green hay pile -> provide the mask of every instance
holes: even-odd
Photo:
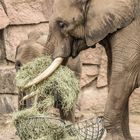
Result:
[[[30,88],[26,90],[26,93],[31,93],[36,91],[37,90],[38,90],[40,94],[49,95],[50,95],[54,96],[55,100],[58,100],[59,97],[61,104],[62,102],[62,107],[65,111],[66,112],[72,109],[73,106],[76,101],[79,91],[79,82],[77,78],[75,76],[74,72],[72,72],[69,68],[62,66],[60,66],[54,73],[54,74],[47,79],[37,85],[35,85]],[[43,56],[43,57],[35,59],[34,61],[29,63],[22,67],[20,71],[17,73],[16,80],[16,84],[19,89],[20,87],[20,90],[23,90],[24,86],[31,80],[44,71],[51,63],[52,62],[50,57],[48,56]]]
[[[30,111],[33,111],[30,109],[26,109],[28,110],[21,111],[20,113],[16,113],[15,117],[14,118],[14,123],[17,129],[17,132],[21,140],[83,140],[83,137],[80,136],[80,134],[76,133],[77,134],[73,133],[72,135],[71,126],[72,124],[69,122],[62,122],[61,120],[45,115],[39,114],[35,109],[35,111],[31,113]]]
[[[79,86],[79,82],[74,73],[69,68],[62,66],[60,66],[50,77],[40,83],[29,88],[25,90],[26,93],[30,93],[34,92],[39,91],[39,95],[37,104],[33,104],[33,105],[30,109],[26,109],[21,111],[19,111],[13,114],[13,120],[15,125],[17,129],[18,135],[20,136],[21,140],[55,140],[78,140],[76,136],[70,136],[66,131],[64,123],[58,122],[60,123],[53,121],[56,119],[52,119],[52,122],[50,122],[50,119],[34,119],[38,116],[48,116],[50,115],[46,112],[50,109],[49,108],[53,107],[55,102],[61,102],[62,108],[65,112],[66,113],[72,109],[75,104],[80,89]],[[32,62],[30,62],[22,67],[19,71],[16,76],[16,84],[18,88],[22,91],[24,90],[24,86],[31,80],[44,71],[50,65],[52,61],[50,57],[48,56],[44,56],[36,59]],[[29,118],[33,118],[33,119],[29,119]]]

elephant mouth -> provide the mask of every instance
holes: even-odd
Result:
[[[26,89],[32,86],[33,85],[35,85],[46,79],[55,72],[55,71],[62,63],[64,59],[65,58],[59,57],[55,59],[48,68],[34,79],[31,81],[26,85],[25,85],[24,89]]]
[[[69,53],[64,57],[65,56],[58,54],[60,55],[56,55],[58,56],[53,58],[55,58],[54,60],[48,68],[43,72],[31,81],[24,86],[24,89],[26,89],[32,86],[37,84],[46,79],[53,74],[58,67],[62,64],[64,59],[67,57],[72,56],[74,58],[78,55],[80,51],[86,49],[87,47],[85,41],[86,40],[81,39],[77,38],[79,39],[75,39],[74,37],[71,37],[70,42],[71,42],[69,47],[71,47],[71,49],[70,53]],[[69,49],[64,50],[66,51],[62,50],[65,52],[67,52]]]
[[[55,58],[54,60],[48,68],[34,79],[31,81],[28,82],[30,83],[26,83],[28,84],[24,86],[24,89],[26,89],[32,86],[37,84],[46,79],[53,74],[58,67],[62,64],[64,59],[66,58],[60,55],[56,57]],[[75,38],[70,46],[72,45],[71,54],[68,54],[71,55],[74,59],[79,53],[79,52],[85,49],[87,49],[87,46],[84,40],[82,39],[79,40],[79,39],[76,40]],[[70,56],[66,56],[68,57]]]

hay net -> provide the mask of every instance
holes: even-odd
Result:
[[[104,131],[103,124],[103,119],[102,117],[98,117],[97,119],[94,118],[80,122],[75,124],[71,124],[70,122],[66,122],[59,119],[54,118],[40,115],[41,116],[30,117],[25,119],[21,121],[15,121],[15,125],[17,129],[18,135],[20,136],[21,140],[100,140],[103,135]]]

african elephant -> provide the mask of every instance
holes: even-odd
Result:
[[[45,47],[48,36],[48,34],[46,33],[33,31],[28,35],[28,39],[23,41],[21,41],[16,50],[15,61],[15,67],[17,71],[22,65],[23,65],[31,61],[36,58],[46,54],[53,55],[54,48],[52,47]],[[68,58],[68,60],[65,60],[64,65],[66,65],[73,71],[74,71],[77,78],[80,78],[81,70],[81,63],[79,55],[76,59],[71,58],[73,57]],[[79,41],[78,43],[80,44],[81,42]]]
[[[107,134],[105,140],[132,140],[129,128],[129,117],[128,106],[129,98],[133,90],[139,86],[140,86],[140,21],[140,0],[55,0],[52,17],[49,24],[49,37],[47,41],[46,46],[54,46],[55,48],[53,55],[54,60],[50,67],[46,70],[40,75],[33,80],[28,83],[25,87],[26,88],[38,83],[49,76],[65,59],[71,56],[74,57],[81,51],[90,47],[94,47],[97,42],[101,43],[105,47],[108,57],[109,61],[108,66],[108,75],[109,91],[105,109],[104,114],[104,125],[107,131]],[[81,46],[76,44],[79,40],[86,45]]]
[[[40,32],[32,32],[28,35],[28,39],[20,42],[20,43],[16,49],[15,62],[15,66],[16,70],[20,69],[20,68],[22,65],[27,63],[28,62],[29,62],[35,58],[40,56],[42,55],[44,51],[44,47],[47,39],[47,34],[44,34]]]
[[[16,58],[15,67],[17,71],[18,71],[22,65],[26,64],[26,63],[31,61],[36,58],[46,54],[48,54],[52,56],[54,49],[52,48],[44,47],[46,43],[48,35],[44,33],[40,32],[34,32],[36,31],[32,32],[28,35],[28,40],[21,41],[21,42],[17,48],[16,51],[16,55],[15,60]],[[74,59],[71,57],[63,63],[66,65],[74,72],[78,79],[80,78],[81,68],[81,64],[80,57],[78,57]],[[60,109],[60,116],[62,119],[69,120],[73,122],[75,121],[74,108],[67,114],[65,114],[61,108],[62,107],[56,107]],[[23,108],[31,106],[31,101],[29,100],[27,101],[23,101],[25,102],[21,105],[19,105],[19,109],[23,109]],[[21,97],[19,95],[19,100],[20,100],[27,94],[23,92],[24,93],[20,93]]]

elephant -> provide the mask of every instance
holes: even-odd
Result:
[[[29,62],[38,57],[42,57],[40,56],[47,54],[51,56],[53,55],[54,48],[52,47],[45,47],[48,36],[48,34],[47,33],[32,31],[34,32],[29,33],[28,38],[27,40],[21,41],[17,48],[16,47],[15,63],[15,67],[17,71],[19,70],[21,66]],[[74,72],[78,79],[80,78],[81,70],[82,62],[81,64],[80,56],[79,56],[75,59],[71,58],[73,57],[68,58],[68,60],[65,60],[64,65],[66,65]],[[86,44],[81,44],[83,43],[79,41],[77,44],[85,46],[84,45]]]
[[[44,46],[46,42],[47,38],[47,34],[44,34],[40,32],[32,32],[28,35],[28,39],[26,40],[21,41],[17,48],[16,47],[15,63],[15,67],[17,71],[19,70],[21,66],[31,61],[35,58],[40,56],[44,54],[43,51],[44,53]]]
[[[52,56],[53,52],[54,49],[52,47],[50,48],[45,47],[46,41],[48,36],[47,33],[33,31],[28,35],[28,39],[21,42],[18,46],[16,50],[15,63],[15,67],[17,71],[25,64],[29,62],[38,57],[40,57],[46,54]],[[82,63],[81,65],[80,57],[78,56],[77,58],[73,59],[72,57],[70,58],[64,62],[64,65],[67,65],[75,74],[79,81],[80,78],[81,70]],[[74,122],[75,121],[74,108],[67,114],[66,115],[62,109],[61,108],[61,104],[60,107],[56,105],[56,107],[60,109],[60,115],[61,119],[68,120],[72,122]],[[30,100],[26,100],[28,101],[24,101],[22,105],[19,105],[19,108],[20,110],[25,108],[26,107],[30,107],[32,101]],[[19,96],[19,102],[22,98],[22,97],[26,95],[26,93],[24,92],[19,94],[22,96]]]
[[[105,47],[108,58],[108,82],[109,86],[108,95],[105,107],[104,114],[104,126],[107,132],[105,140],[131,140],[133,139],[130,132],[129,125],[129,113],[128,108],[129,98],[134,89],[140,86],[140,20],[140,0],[55,0],[53,7],[53,12],[51,18],[49,22],[49,36],[47,40],[46,46],[53,46],[54,48],[53,58],[54,60],[48,69],[45,70],[45,71],[25,85],[25,89],[31,86],[40,82],[45,79],[57,69],[65,59],[71,57],[75,57],[82,51],[91,47],[94,48],[96,43],[100,43]],[[78,41],[86,45],[79,45]]]

